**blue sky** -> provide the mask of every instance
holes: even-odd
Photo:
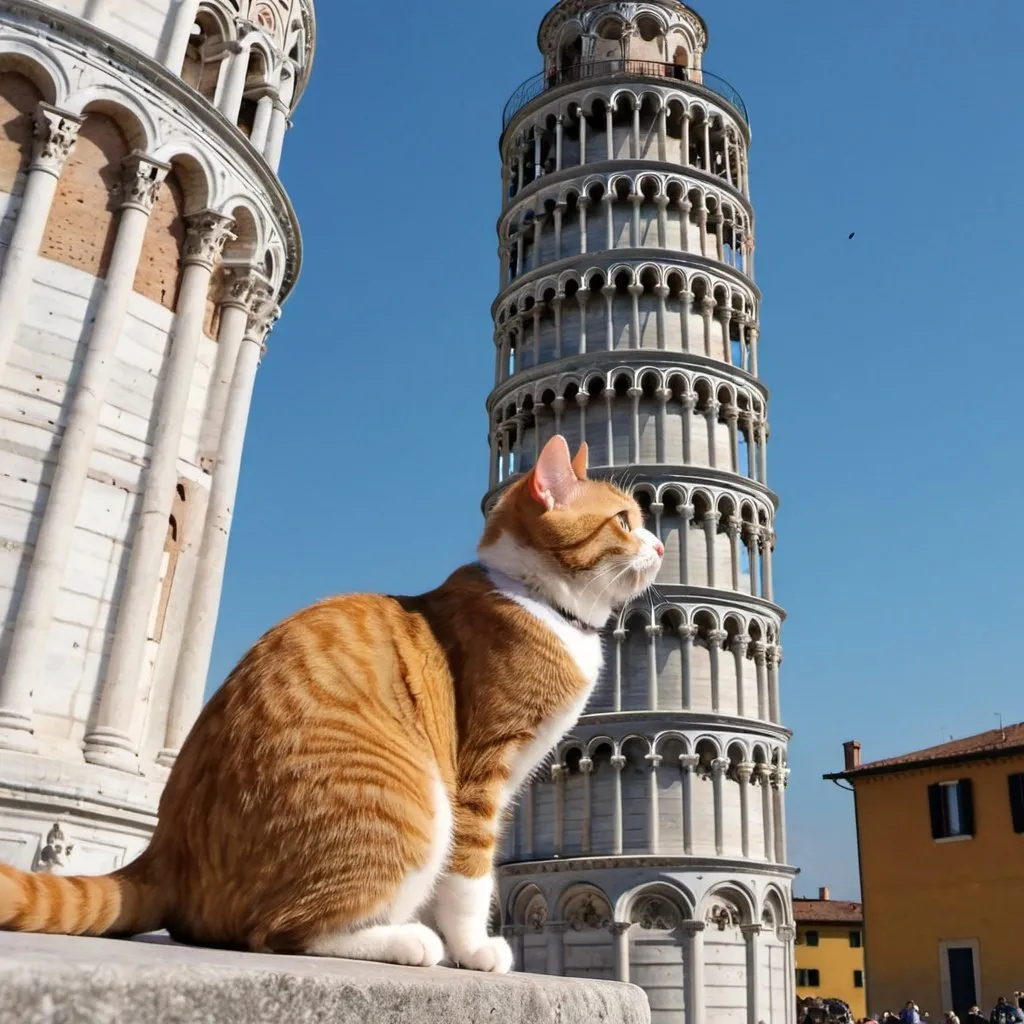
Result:
[[[783,713],[793,731],[788,818],[798,894],[830,883],[836,896],[854,897],[858,888],[851,797],[820,778],[841,765],[841,742],[857,737],[869,759],[908,751],[1024,718],[1020,647],[1024,542],[1014,525],[1024,503],[1021,389],[1024,348],[1018,307],[1024,243],[1020,59],[1024,6],[1016,0],[988,0],[972,9],[947,1],[708,0],[696,7],[709,23],[711,42],[704,66],[732,82],[745,98],[752,122],[751,185],[757,216],[757,280],[764,293],[760,370],[772,391],[769,481],[781,496],[775,591],[790,615],[783,632]],[[369,19],[353,19],[351,5],[321,1],[316,71],[287,140],[282,172],[303,224],[306,266],[261,368],[249,431],[210,685],[215,687],[259,634],[284,615],[327,594],[360,589],[411,593],[431,587],[472,554],[481,525],[479,501],[487,483],[486,401],[494,365],[489,309],[498,281],[495,232],[501,191],[497,146],[502,105],[518,83],[541,68],[534,33],[548,3],[396,0]]]

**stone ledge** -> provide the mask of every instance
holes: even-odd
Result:
[[[421,969],[321,958],[275,956],[180,946],[156,935],[130,941],[0,932],[0,1024],[321,1024],[578,1024],[650,1024],[650,1013],[645,993],[633,985],[516,974],[500,977],[446,968]]]

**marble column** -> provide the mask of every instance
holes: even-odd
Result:
[[[621,855],[623,850],[623,811],[622,788],[622,771],[626,764],[626,758],[620,754],[615,754],[610,759],[610,764],[614,771],[613,780],[613,855]]]
[[[178,74],[182,71],[189,41],[197,17],[200,0],[177,0],[171,18],[171,28],[161,61],[173,74]]]
[[[652,855],[659,854],[660,837],[659,794],[657,772],[662,762],[662,755],[652,753],[645,755],[648,770],[648,852]]]
[[[629,935],[632,924],[628,922],[612,921],[608,928],[612,935],[616,953],[616,973],[615,980],[624,983],[629,983],[630,977],[630,946]]]
[[[257,102],[256,112],[250,136],[250,143],[258,152],[265,153],[269,137],[269,133],[277,100],[277,91],[271,87],[264,87],[253,95]]]
[[[774,813],[771,790],[772,770],[770,765],[759,763],[754,772],[761,788],[762,800],[762,816],[766,859],[770,862],[776,861],[776,854],[774,824]]]
[[[771,784],[774,808],[775,860],[781,864],[785,864],[787,859],[786,838],[786,820],[784,791],[788,784],[790,769],[784,766],[773,768]]]
[[[724,780],[730,765],[729,759],[725,757],[719,757],[712,760],[711,764],[714,808],[714,834],[716,855],[722,856],[724,851]]]
[[[33,155],[28,171],[14,226],[0,271],[0,375],[5,368],[18,332],[32,289],[34,271],[60,175],[74,147],[83,119],[41,102],[34,112],[34,136]]]
[[[583,810],[581,828],[581,855],[589,855],[591,851],[592,815],[592,780],[594,765],[592,758],[588,756],[581,756],[579,763],[579,769],[583,779]]]
[[[763,1013],[761,1005],[762,993],[760,974],[761,968],[759,950],[759,938],[764,927],[759,923],[745,925],[741,927],[746,943],[747,1018],[747,1024],[761,1024],[763,1017]]]
[[[546,975],[554,977],[564,976],[564,935],[568,927],[567,922],[559,921],[547,921],[544,927],[547,934],[547,952]]]
[[[250,58],[250,48],[239,41],[233,41],[226,44],[228,66],[223,79],[223,88],[216,104],[218,109],[232,123],[237,124],[245,90]]]
[[[741,842],[742,856],[746,859],[750,859],[750,822],[749,791],[751,779],[756,765],[750,762],[741,762],[736,765],[736,773],[739,787],[741,818]]]
[[[87,740],[86,759],[99,765],[132,753],[125,733],[131,722],[144,662],[148,625],[159,584],[160,565],[176,486],[179,449],[201,336],[212,272],[230,232],[231,219],[208,209],[188,217],[182,280],[164,371],[162,394],[157,414],[150,465],[144,479],[144,490],[126,577],[120,596],[119,609],[106,676],[100,690],[100,704],[93,730]]]
[[[679,759],[682,772],[683,834],[684,854],[693,855],[694,824],[693,807],[693,774],[701,758],[696,754],[680,754]]]
[[[703,934],[706,927],[704,921],[691,921],[682,922],[681,929],[686,937],[686,952],[685,956],[687,968],[685,975],[686,990],[685,1001],[687,1009],[686,1016],[686,1024],[704,1024],[705,1018],[704,997],[705,983]]]
[[[33,553],[14,629],[2,686],[0,705],[6,707],[9,700],[23,707],[30,706],[33,688],[44,676],[48,634],[72,547],[90,461],[112,371],[115,352],[122,333],[150,215],[158,190],[171,167],[135,152],[124,160],[122,202],[115,241],[80,373],[76,383]],[[0,732],[0,747],[6,745]]]
[[[199,554],[173,686],[163,748],[157,760],[166,765],[172,764],[201,708],[213,646],[216,623],[221,598],[231,525],[247,424],[256,377],[266,338],[280,312],[268,288],[259,291],[253,303],[228,394]]]

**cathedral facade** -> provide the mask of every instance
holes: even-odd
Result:
[[[784,823],[788,733],[782,722],[779,695],[781,610],[773,593],[776,497],[767,480],[768,393],[758,371],[760,293],[754,277],[754,218],[748,179],[749,120],[743,100],[727,82],[703,68],[708,29],[699,14],[677,0],[562,0],[543,18],[538,37],[544,70],[518,88],[505,107],[501,140],[503,206],[499,221],[500,291],[494,303],[495,386],[488,400],[491,446],[489,503],[530,467],[547,438],[556,432],[589,444],[591,475],[612,478],[633,491],[667,551],[655,591],[623,612],[605,633],[606,671],[584,716],[523,793],[508,828],[499,875],[501,921],[523,971],[631,981],[647,990],[656,1024],[791,1024],[795,1016],[791,882]]]
[[[148,842],[163,781],[202,703],[222,585],[227,544],[251,397],[266,338],[299,274],[301,247],[297,217],[276,173],[290,116],[308,78],[315,42],[313,0],[0,0],[0,860],[28,869],[100,874],[133,858]]]

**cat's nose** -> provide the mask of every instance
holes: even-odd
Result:
[[[664,547],[662,543],[658,540],[656,540],[653,545],[654,549],[660,558],[664,555]]]

